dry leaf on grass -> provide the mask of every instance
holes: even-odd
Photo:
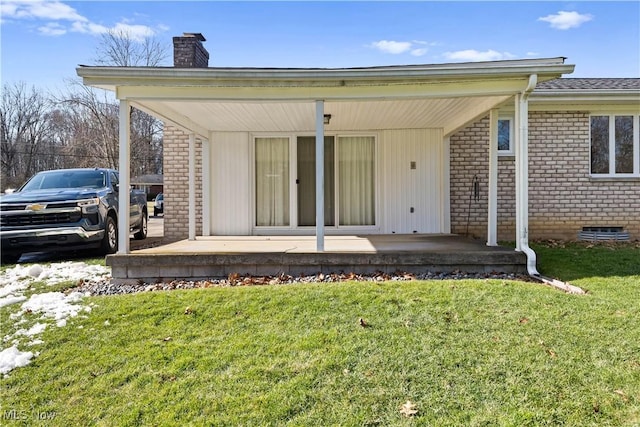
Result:
[[[624,391],[622,390],[615,390],[614,393],[620,396],[624,402],[628,402],[628,397]]]
[[[419,410],[415,409],[415,405],[411,401],[407,400],[407,402],[402,405],[400,409],[400,413],[402,414],[406,417],[410,417],[416,414]]]

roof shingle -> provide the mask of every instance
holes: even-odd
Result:
[[[561,78],[544,82],[537,85],[535,91],[556,90],[640,90],[640,78]]]

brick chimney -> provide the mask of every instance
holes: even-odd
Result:
[[[179,36],[173,37],[174,53],[174,67],[179,68],[207,68],[208,66],[209,54],[202,44],[206,40],[201,33],[183,33],[183,36]]]

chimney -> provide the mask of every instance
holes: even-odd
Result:
[[[173,37],[174,53],[174,67],[179,68],[207,68],[208,66],[209,54],[202,44],[206,40],[201,33],[183,33],[183,36],[179,36]]]

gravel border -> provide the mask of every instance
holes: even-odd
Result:
[[[108,279],[100,281],[84,281],[71,291],[87,292],[91,295],[111,295],[130,294],[142,292],[163,291],[220,287],[251,286],[280,285],[312,283],[333,283],[350,281],[371,282],[426,280],[444,280],[485,279],[512,280],[530,282],[535,282],[530,276],[519,274],[493,273],[468,273],[460,271],[455,271],[450,273],[434,272],[415,274],[403,272],[397,272],[392,274],[378,273],[367,275],[363,275],[352,273],[321,274],[296,277],[284,274],[277,276],[242,276],[234,274],[225,279],[216,279],[193,281],[179,280],[157,283],[119,284],[112,284]]]

